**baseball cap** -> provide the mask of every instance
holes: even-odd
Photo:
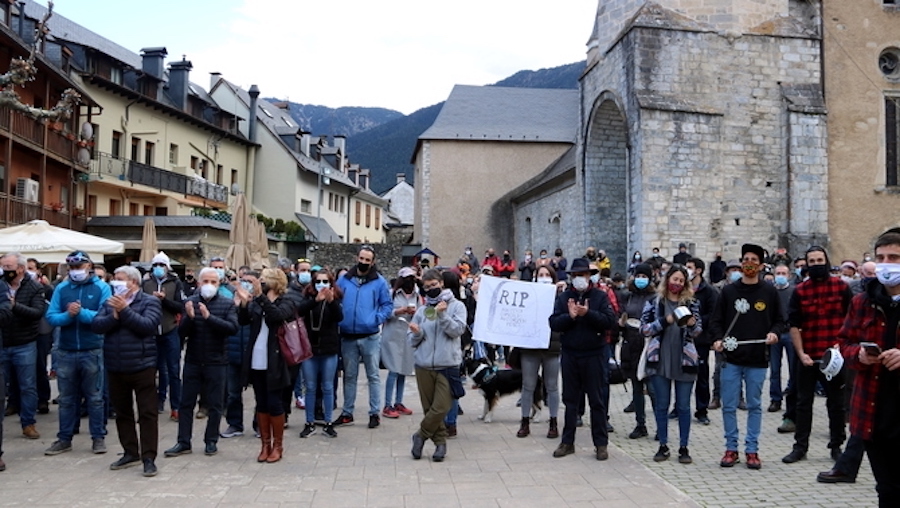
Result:
[[[66,264],[72,266],[76,266],[80,265],[84,263],[92,263],[92,261],[87,253],[81,250],[70,253],[66,258]]]

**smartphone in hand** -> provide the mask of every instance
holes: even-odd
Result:
[[[870,356],[876,356],[880,355],[882,351],[879,345],[875,343],[871,342],[861,342],[860,345],[866,352]]]

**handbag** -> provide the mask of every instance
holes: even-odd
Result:
[[[289,366],[293,366],[297,365],[313,356],[312,350],[304,320],[295,313],[294,320],[286,321],[278,328],[278,334],[280,350],[285,362]]]
[[[644,346],[640,355],[639,362],[637,367],[636,376],[639,381],[644,380],[647,376],[646,368],[647,364],[647,358],[649,342],[649,338],[644,338]]]

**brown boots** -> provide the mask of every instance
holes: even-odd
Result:
[[[547,438],[554,439],[558,438],[559,436],[557,417],[551,417],[549,420],[549,427],[547,435]]]
[[[266,460],[267,463],[273,463],[281,460],[283,453],[283,440],[286,415],[282,414],[277,416],[273,416],[269,415],[269,421],[271,426],[272,442],[271,452]]]
[[[522,438],[527,437],[530,433],[530,418],[524,416],[521,420],[520,427],[516,435],[517,437]]]
[[[259,432],[262,444],[262,447],[259,455],[257,461],[261,463],[266,462],[272,451],[272,432],[270,419],[270,415],[267,413],[260,413],[256,413]]]
[[[272,416],[267,413],[257,413],[257,421],[262,444],[261,452],[256,460],[261,463],[263,462],[272,463],[277,462],[282,459],[283,451],[283,440],[286,415]]]

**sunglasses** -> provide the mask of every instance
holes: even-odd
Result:
[[[317,279],[316,282],[319,283],[330,283],[330,280],[328,279]]]
[[[153,267],[167,267],[167,265],[163,263],[156,263],[151,266]]]

